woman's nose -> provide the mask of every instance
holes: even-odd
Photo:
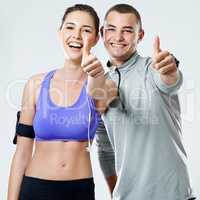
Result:
[[[73,36],[73,37],[77,39],[81,39],[81,30],[78,29],[74,31]]]

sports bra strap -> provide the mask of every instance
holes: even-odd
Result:
[[[56,70],[55,69],[51,71],[46,74],[43,81],[42,80],[41,90],[42,88],[49,89],[50,85],[50,81],[52,78]]]

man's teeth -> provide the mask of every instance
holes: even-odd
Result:
[[[116,44],[112,43],[111,45],[114,47],[124,47],[124,45],[120,44]]]

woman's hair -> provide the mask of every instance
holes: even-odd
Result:
[[[99,30],[99,27],[100,21],[96,11],[90,6],[85,4],[76,4],[72,6],[67,8],[65,11],[64,16],[63,14],[62,22],[60,28],[61,29],[66,18],[69,13],[76,11],[82,11],[87,13],[92,17],[94,21],[96,34],[98,34]]]

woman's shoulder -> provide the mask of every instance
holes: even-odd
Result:
[[[39,84],[40,85],[42,83],[46,76],[48,76],[48,73],[50,75],[51,74],[56,70],[51,70],[51,71],[40,73],[33,75],[29,78],[27,82],[33,83],[37,85]]]
[[[48,73],[49,72],[43,72],[45,73],[40,73],[32,75],[27,81],[26,85],[32,86],[34,88],[38,88],[41,84],[43,81],[45,77]]]
[[[33,75],[29,78],[27,80],[25,84],[24,91],[24,95],[27,96],[32,99],[33,97],[34,101],[35,101],[37,97],[41,87],[43,81],[48,72],[44,72],[46,73],[40,73]]]
[[[28,82],[40,82],[41,83],[46,75],[48,73],[46,72],[42,73],[40,73],[32,75],[28,80]]]

